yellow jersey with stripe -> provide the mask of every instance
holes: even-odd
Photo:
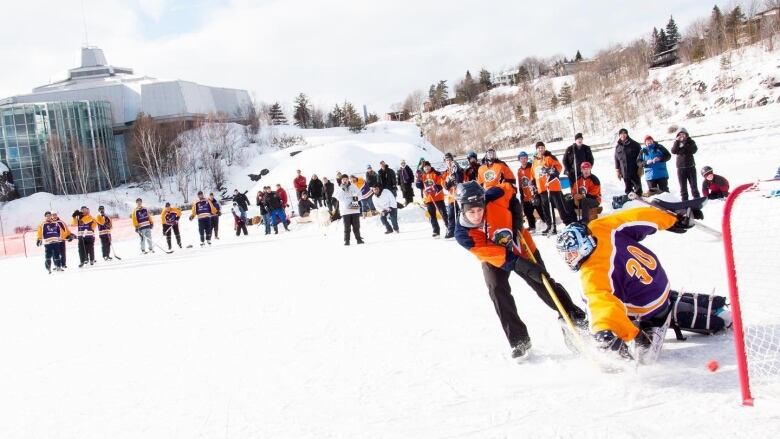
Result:
[[[631,320],[651,318],[668,303],[670,286],[668,277],[654,253],[640,243],[643,239],[659,230],[664,230],[674,225],[677,220],[676,216],[651,207],[641,207],[622,211],[591,221],[588,226],[597,243],[596,248],[580,267],[580,277],[593,331],[609,330],[625,341],[632,340],[639,331]]]

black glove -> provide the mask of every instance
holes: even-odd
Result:
[[[75,210],[72,215],[73,218],[79,217],[79,218],[81,217],[81,213],[80,210]]]
[[[675,233],[684,233],[694,225],[693,220],[691,217],[692,213],[690,208],[687,209],[676,211],[677,221],[672,227],[666,230]]]
[[[594,342],[599,349],[606,351],[618,351],[622,356],[628,354],[628,349],[624,342],[612,332],[608,330],[603,330],[593,334]]]
[[[542,275],[549,276],[544,267],[529,260],[522,257],[518,257],[514,265],[514,271],[522,277],[530,279],[540,283],[542,282]]]
[[[74,237],[72,234],[68,236],[67,241],[70,242],[74,239]]]
[[[42,240],[40,239],[39,238],[36,242],[36,246],[39,247],[42,245]]]

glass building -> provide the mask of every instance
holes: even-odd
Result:
[[[10,168],[15,187],[22,197],[41,191],[57,194],[69,194],[107,190],[116,185],[127,182],[129,176],[126,153],[122,145],[117,145],[112,129],[111,104],[102,101],[58,102],[14,104],[0,106],[0,160]]]

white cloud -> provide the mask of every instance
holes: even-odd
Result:
[[[159,19],[174,2],[162,0],[109,0],[101,2],[86,0],[90,42],[103,48],[110,63],[135,68],[137,73],[166,78],[181,78],[212,85],[246,88],[255,92],[258,100],[290,102],[301,90],[325,108],[345,98],[358,105],[367,104],[370,111],[383,112],[414,89],[423,89],[439,79],[454,80],[470,68],[474,74],[480,67],[496,70],[529,55],[548,56],[559,53],[572,57],[578,48],[587,56],[611,43],[629,40],[665,23],[673,12],[681,28],[693,18],[708,15],[710,6],[692,0],[643,3],[612,0],[596,2],[561,0],[530,4],[513,0],[500,2],[400,0],[392,2],[341,0],[255,1],[239,0],[203,11],[200,27],[185,33],[151,40],[144,37],[140,23],[143,18]],[[53,1],[49,2],[6,2],[0,22],[0,53],[5,54],[7,68],[0,69],[0,96],[29,92],[32,87],[45,83],[53,73],[75,66],[83,36],[80,3]]]

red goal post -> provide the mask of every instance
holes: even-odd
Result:
[[[726,202],[723,214],[723,238],[733,323],[735,348],[743,405],[752,406],[755,392],[761,397],[780,396],[780,287],[775,283],[780,266],[780,178],[741,185],[733,190]]]

